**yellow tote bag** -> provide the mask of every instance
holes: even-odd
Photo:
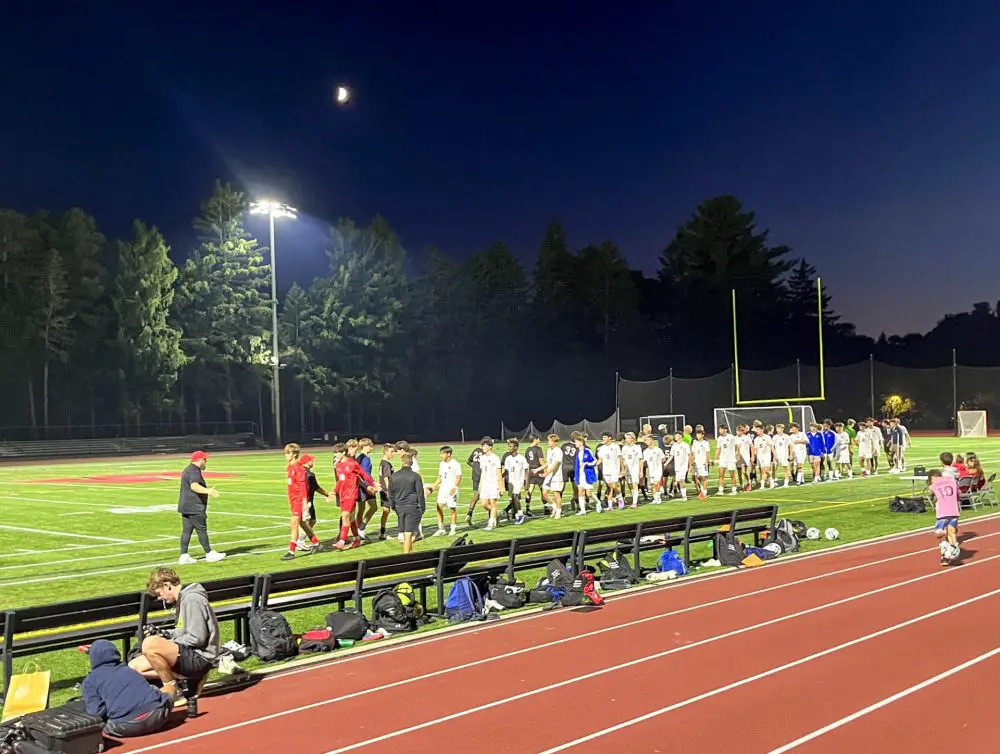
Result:
[[[50,671],[39,671],[37,664],[32,663],[24,668],[25,672],[13,675],[9,682],[1,722],[5,723],[9,720],[31,713],[47,709],[50,683]],[[32,672],[27,672],[30,666],[34,666]]]

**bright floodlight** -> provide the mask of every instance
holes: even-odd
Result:
[[[352,95],[351,91],[348,87],[341,85],[336,88],[336,102],[342,105],[348,103]]]
[[[268,215],[274,217],[296,218],[297,214],[297,210],[289,205],[279,202],[270,200],[261,200],[250,204],[250,214]]]

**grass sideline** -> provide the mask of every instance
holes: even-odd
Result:
[[[178,480],[165,475],[181,471],[185,461],[175,458],[7,466],[0,468],[5,509],[0,531],[0,609],[140,589],[149,569],[175,562],[178,522],[175,510]],[[700,501],[696,499],[552,521],[536,519],[521,527],[503,526],[491,534],[476,528],[472,536],[477,542],[563,529],[583,528],[764,503],[779,503],[783,516],[801,519],[821,529],[838,527],[844,544],[930,526],[934,514],[904,516],[887,512],[888,498],[911,491],[911,484],[892,474],[870,478],[761,491]],[[200,563],[178,569],[186,582],[314,565],[333,558],[375,557],[399,552],[396,541],[373,543],[353,552],[317,554],[286,564],[277,559],[285,549],[287,521],[283,456],[277,451],[264,453],[220,454],[210,460],[209,472],[234,475],[214,479],[223,494],[210,504],[210,528],[217,546],[230,552],[230,558],[218,564]],[[916,438],[909,455],[909,464],[935,465],[940,451],[978,452],[988,470],[1000,459],[1000,439]],[[16,669],[32,661],[52,671],[54,704],[73,695],[73,688],[87,670],[86,658],[73,650],[18,659]],[[327,608],[315,608],[286,614],[296,632],[322,625]],[[422,470],[429,480],[436,472],[437,455],[432,449],[421,449]],[[316,470],[322,483],[331,477],[331,453],[320,451]],[[100,478],[116,475],[151,475],[151,482],[123,483]],[[334,506],[320,503],[321,529],[329,536],[333,527],[322,527],[322,520],[336,515]],[[418,548],[446,547],[451,537],[428,537]],[[824,541],[805,543],[804,552],[812,552],[835,544]],[[457,457],[464,463],[473,446],[456,446]],[[471,495],[471,477],[463,480],[463,501]],[[428,527],[434,522],[433,506],[423,522]],[[232,627],[225,624],[223,642],[231,638]],[[541,573],[523,573],[529,582]],[[476,522],[482,527],[484,516],[479,511]],[[647,553],[649,566],[657,554]],[[696,558],[708,551],[695,549]]]

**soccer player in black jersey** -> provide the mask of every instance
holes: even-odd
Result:
[[[381,490],[380,492],[381,512],[379,540],[382,541],[386,540],[386,528],[390,512],[389,487],[389,479],[393,473],[392,459],[395,453],[395,444],[386,442],[383,446],[382,458],[379,465],[378,478]]]
[[[564,480],[569,480],[572,486],[572,500],[578,499],[578,488],[576,480],[576,457],[578,450],[574,441],[570,439],[561,445],[561,450],[563,455],[562,472]]]
[[[544,467],[545,451],[540,445],[540,438],[533,434],[528,437],[530,444],[524,454],[529,467],[528,477],[525,487],[524,515],[528,517],[532,516],[530,509],[533,488],[537,487],[541,492],[541,487],[544,476]],[[542,495],[543,503],[544,510],[544,495]]]
[[[472,527],[473,514],[480,497],[479,490],[481,477],[480,458],[482,455],[482,451],[481,447],[476,447],[472,452],[467,461],[467,465],[472,469],[472,476],[473,494],[470,500],[467,516],[467,526]]]

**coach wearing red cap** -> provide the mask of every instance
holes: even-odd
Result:
[[[198,450],[191,455],[190,463],[182,473],[178,507],[178,512],[182,515],[183,526],[180,544],[180,557],[178,563],[183,565],[197,562],[188,552],[192,532],[197,532],[200,543],[205,552],[206,562],[218,562],[227,557],[225,553],[213,550],[210,545],[207,529],[207,505],[209,497],[215,497],[219,494],[216,488],[207,486],[202,472],[207,464],[208,455],[204,451]]]

